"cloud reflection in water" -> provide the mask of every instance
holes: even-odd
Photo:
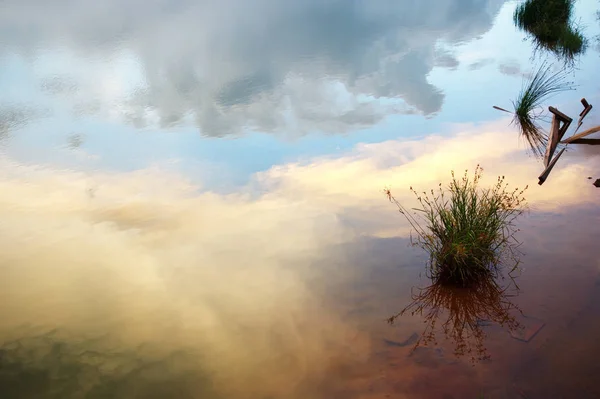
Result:
[[[441,110],[444,97],[442,91],[430,83],[427,77],[434,67],[456,68],[458,61],[446,47],[476,38],[490,29],[494,18],[504,2],[500,0],[377,1],[263,0],[250,3],[240,0],[215,2],[186,0],[149,2],[138,0],[96,2],[89,0],[53,2],[51,6],[42,0],[9,1],[1,4],[0,25],[10,38],[0,44],[0,54],[17,54],[36,61],[43,91],[73,97],[75,109],[94,109],[118,116],[138,126],[152,125],[171,126],[193,119],[204,135],[217,136],[241,133],[248,129],[277,133],[296,134],[312,131],[334,133],[372,126],[390,114],[418,113],[431,116]]]
[[[197,374],[209,377],[216,391],[228,397],[249,398],[272,395],[276,397],[318,397],[319,387],[343,374],[336,374],[343,366],[358,365],[369,356],[369,337],[332,311],[309,285],[314,278],[338,279],[348,266],[329,267],[331,274],[320,274],[318,259],[340,243],[352,243],[357,236],[406,236],[409,231],[380,192],[385,185],[433,187],[453,169],[473,168],[478,162],[485,167],[484,177],[493,180],[500,171],[513,186],[524,186],[536,178],[541,165],[525,156],[513,133],[500,124],[460,127],[460,133],[445,138],[436,136],[420,141],[384,143],[360,146],[350,153],[337,157],[315,159],[308,163],[280,165],[256,176],[253,184],[227,196],[200,190],[182,176],[151,169],[129,173],[75,172],[48,167],[17,164],[5,157],[0,164],[0,281],[4,282],[0,295],[0,339],[5,345],[21,337],[18,329],[30,324],[37,332],[29,339],[57,328],[61,342],[87,337],[108,336],[110,349],[129,354],[141,345],[159,350],[148,355],[150,359],[181,352],[202,354]],[[573,153],[542,188],[533,186],[528,199],[534,211],[556,211],[562,206],[594,202],[596,190],[585,177],[597,164],[597,158],[585,158]],[[190,367],[184,360],[176,367]]]

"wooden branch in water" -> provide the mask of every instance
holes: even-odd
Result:
[[[550,105],[549,110],[549,111],[555,115],[563,124],[560,128],[559,131],[558,137],[558,141],[560,141],[566,132],[573,120],[572,118],[571,118],[559,111],[555,108],[551,106]]]
[[[560,121],[558,117],[554,114],[552,121],[551,129],[547,143],[546,150],[544,157],[544,166],[547,167],[555,151],[558,144],[559,138],[559,127]]]
[[[555,108],[550,106],[549,111],[554,114],[550,133],[545,155],[544,160],[546,168],[538,178],[538,184],[541,185],[545,182],[557,162],[564,152],[566,148],[564,148],[549,162],[559,142],[565,144],[579,144],[600,145],[600,139],[582,139],[586,136],[600,131],[600,125],[575,135],[563,141],[560,141],[563,137],[573,120],[573,119],[559,111]],[[585,117],[592,110],[592,105],[588,103],[586,99],[582,97],[581,102],[585,109],[578,115],[580,116],[577,128],[574,133],[576,133]],[[559,125],[562,121],[562,126]]]
[[[591,110],[594,107],[590,104],[589,104],[585,98],[581,98],[581,102],[584,107],[584,109],[579,115],[580,117],[578,121],[578,125],[576,130],[575,134],[580,127],[581,127],[583,119],[584,119]]]
[[[594,133],[599,132],[600,132],[600,126],[596,126],[573,136],[561,142],[563,144],[569,144],[573,142],[573,141],[587,136]]]
[[[547,168],[549,164],[560,141],[566,132],[573,119],[564,114],[554,107],[550,106],[549,110],[553,115],[552,124],[547,144],[547,146],[544,158],[544,164]]]
[[[582,97],[581,102],[584,107],[584,109],[579,115],[580,117],[584,117],[589,111],[592,107],[587,101],[584,97],[583,99]]]
[[[570,126],[571,122],[571,121],[568,122],[563,124],[559,130],[558,135],[557,143],[561,140]]]
[[[559,118],[562,122],[572,122],[572,118],[569,117],[558,110],[555,107],[549,106],[549,111]]]
[[[497,106],[493,106],[494,110],[495,109],[509,113],[511,113],[512,115],[513,112],[507,110]]]
[[[582,139],[577,139],[570,142],[570,144],[579,144],[596,145],[600,145],[600,139],[590,139],[580,138]]]
[[[565,148],[563,148],[554,158],[551,162],[538,178],[539,180],[538,184],[541,185],[545,182],[556,163],[561,156],[565,150]]]

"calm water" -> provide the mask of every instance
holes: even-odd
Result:
[[[570,146],[543,187],[536,184],[543,166],[531,156],[506,115],[492,109],[492,104],[509,108],[525,77],[542,61],[532,58],[531,45],[511,23],[515,3],[498,0],[390,1],[242,0],[71,1],[11,0],[0,3],[0,398],[290,398],[294,399],[365,398],[599,398],[600,260],[597,255],[600,215],[597,205],[600,153],[595,146]],[[528,187],[530,210],[519,222],[522,259],[520,271],[502,296],[486,290],[467,300],[453,297],[459,311],[439,313],[435,343],[412,350],[427,325],[425,315],[404,315],[391,325],[385,320],[402,310],[418,292],[437,306],[453,293],[417,290],[430,285],[423,273],[427,255],[409,245],[409,227],[381,192],[390,186],[400,202],[414,204],[409,185],[425,191],[449,180],[451,171],[473,170],[478,163],[484,168],[484,185],[504,174],[511,186]],[[569,76],[578,87],[553,98],[550,103],[571,116],[579,115],[582,96],[595,106],[584,126],[600,124],[599,55],[594,37],[600,30],[594,0],[576,2],[576,17],[590,39],[590,47]],[[462,340],[444,338],[443,321],[475,321],[483,334]],[[516,328],[487,321],[509,315]],[[457,346],[473,352],[455,356]],[[470,358],[485,353],[484,361]]]

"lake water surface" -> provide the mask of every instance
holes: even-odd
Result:
[[[600,234],[599,190],[592,183],[600,177],[600,153],[595,146],[570,145],[543,186],[536,184],[544,165],[530,154],[507,115],[492,108],[493,104],[509,109],[524,80],[544,59],[511,23],[516,3],[499,0],[388,1],[256,0],[57,1],[11,0],[0,3],[0,398],[290,398],[294,399],[365,398],[599,398],[600,266],[597,240]],[[518,221],[521,263],[501,296],[482,294],[482,307],[512,317],[518,328],[498,325],[469,310],[478,298],[458,303],[459,317],[477,319],[484,335],[462,341],[451,338],[459,322],[442,331],[448,312],[440,309],[436,342],[414,348],[426,325],[424,315],[403,315],[390,325],[386,320],[402,310],[429,282],[425,274],[427,255],[410,244],[410,227],[382,192],[388,186],[403,204],[417,206],[409,187],[426,191],[479,164],[484,168],[482,185],[493,184],[501,174],[512,187],[527,188],[528,212]],[[581,0],[575,4],[576,17],[591,43],[569,75],[576,88],[552,98],[549,104],[576,118],[584,96],[595,107],[585,121],[586,128],[600,124],[600,100],[597,1]]]

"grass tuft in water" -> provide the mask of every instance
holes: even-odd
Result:
[[[517,231],[513,222],[525,211],[526,201],[523,195],[526,189],[509,191],[503,177],[499,177],[495,185],[488,189],[480,189],[479,184],[483,169],[478,164],[473,179],[469,178],[467,172],[458,180],[452,171],[452,180],[445,190],[440,183],[437,191],[418,193],[410,187],[419,202],[420,208],[407,209],[394,197],[389,189],[384,190],[388,199],[397,206],[399,211],[408,221],[416,233],[416,237],[411,237],[412,243],[429,253],[428,273],[434,282],[460,287],[469,287],[484,278],[495,277],[499,275],[503,266],[512,263],[512,272],[519,263],[517,253],[519,243],[514,236]]]
[[[514,117],[513,122],[519,129],[520,133],[526,140],[530,148],[535,156],[543,157],[548,138],[537,121],[543,116],[542,102],[550,96],[559,92],[572,89],[571,83],[566,81],[566,73],[563,71],[552,73],[547,63],[542,63],[534,75],[522,89],[517,98],[513,103],[514,109]]]
[[[516,26],[532,35],[537,50],[541,49],[550,51],[568,63],[572,63],[577,55],[584,53],[587,47],[587,41],[580,29],[571,23],[574,5],[574,0],[526,0],[516,8],[513,17]]]

